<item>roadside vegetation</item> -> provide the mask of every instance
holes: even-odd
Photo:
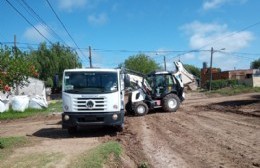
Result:
[[[4,168],[17,167],[21,168],[36,167],[55,167],[55,164],[61,160],[63,156],[61,153],[30,153],[30,154],[18,157],[16,157],[11,161],[8,160],[4,162],[2,166],[0,167]]]
[[[206,94],[218,94],[228,96],[239,94],[246,93],[260,92],[260,87],[253,87],[248,85],[244,83],[242,83],[238,80],[225,80],[221,79],[223,80],[216,80],[212,81],[211,88],[212,89],[210,92],[206,92]],[[206,83],[206,88],[209,88],[209,82]],[[207,90],[201,90],[204,91],[209,91]]]
[[[61,112],[62,110],[62,102],[60,101],[56,101],[58,102],[50,103],[48,107],[49,108],[43,109],[27,109],[23,112],[13,111],[11,108],[9,111],[2,113],[0,113],[0,120],[15,119],[24,118],[33,116],[38,115],[46,115],[53,112]]]
[[[93,149],[82,154],[78,157],[77,156],[77,160],[72,162],[72,164],[67,167],[87,168],[101,168],[105,165],[109,167],[118,167],[120,164],[120,156],[122,152],[122,148],[120,144],[119,143],[114,141],[110,141],[102,144],[94,148]]]
[[[242,85],[238,85],[238,86],[229,87],[223,88],[216,90],[211,91],[210,93],[217,94],[225,95],[228,96],[240,94],[245,93],[247,93],[260,92],[260,87],[251,87]]]
[[[17,147],[19,147],[28,143],[29,143],[29,142],[27,138],[22,136],[18,136],[20,137],[0,137],[0,161],[1,163],[3,159],[4,160],[6,156],[10,156],[9,155],[12,151],[13,150]]]

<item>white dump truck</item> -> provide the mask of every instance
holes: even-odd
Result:
[[[124,81],[124,75],[122,74],[120,69],[102,69],[90,68],[88,69],[69,69],[65,70],[63,75],[62,96],[63,105],[62,124],[62,129],[67,129],[70,134],[76,132],[78,127],[97,126],[113,126],[119,131],[123,130],[124,122],[124,85],[128,83],[127,81]]]

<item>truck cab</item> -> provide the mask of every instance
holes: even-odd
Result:
[[[120,132],[123,128],[124,124],[124,77],[120,69],[98,69],[93,68],[89,69],[69,69],[65,70],[63,74],[62,97],[63,103],[62,124],[62,128],[67,129],[70,134],[76,132],[78,127],[99,126],[115,126]]]

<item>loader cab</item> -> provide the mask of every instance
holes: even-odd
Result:
[[[178,95],[178,94],[180,90],[180,86],[178,81],[172,73],[167,71],[163,71],[159,72],[154,72],[147,75],[147,80],[150,85],[152,89],[151,95],[153,99],[159,99],[170,93],[174,93]]]

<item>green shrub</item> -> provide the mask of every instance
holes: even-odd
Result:
[[[212,90],[216,90],[227,87],[234,87],[238,85],[242,85],[240,84],[239,84],[238,80],[225,80],[221,79],[223,80],[213,80],[211,84],[211,88]],[[206,86],[208,90],[209,88],[209,81],[207,81]]]
[[[111,165],[107,167],[119,167],[120,163],[120,156],[122,152],[122,148],[120,144],[117,142],[113,141],[109,141],[109,142],[104,143],[78,156],[76,161],[72,161],[70,165],[67,167],[88,168],[101,168],[105,166],[103,165]],[[112,157],[112,161],[111,159]]]
[[[53,85],[53,81],[52,78],[48,77],[46,83],[46,87],[51,87],[52,89]]]
[[[38,115],[43,115],[54,112],[62,112],[62,102],[60,101],[58,101],[54,103],[50,103],[48,106],[48,108],[40,109],[31,109],[29,108],[27,109],[23,112],[18,112],[11,109],[10,110],[3,113],[0,113],[0,121],[3,120],[13,119],[24,118],[33,116]]]

